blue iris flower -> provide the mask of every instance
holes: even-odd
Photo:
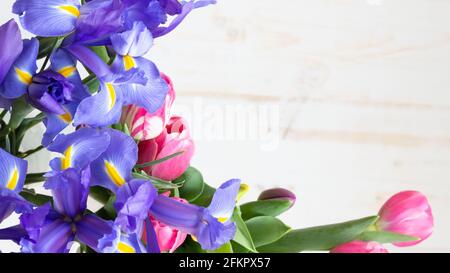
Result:
[[[71,241],[78,240],[97,251],[98,241],[106,234],[110,234],[112,230],[112,222],[104,220],[93,214],[89,214],[86,210],[87,197],[89,192],[90,168],[81,171],[71,168],[69,168],[51,177],[49,177],[44,185],[45,188],[51,190],[53,198],[53,208],[50,204],[46,204],[35,209],[31,212],[22,214],[20,218],[23,229],[27,232],[27,236],[23,237],[20,241],[22,248],[22,252],[53,253],[68,252]]]

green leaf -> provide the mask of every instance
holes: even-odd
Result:
[[[242,217],[245,220],[258,216],[270,216],[275,217],[281,214],[290,208],[292,204],[289,200],[275,199],[271,199],[267,200],[262,200],[246,203],[241,205]]]
[[[210,186],[206,183],[204,183],[203,188],[202,194],[191,203],[195,204],[199,206],[206,207],[211,203],[211,201],[213,196],[216,190],[216,189]]]
[[[26,101],[24,97],[15,100],[12,106],[11,117],[9,123],[9,127],[14,130],[18,128],[26,116],[32,112],[34,108],[27,102]]]
[[[151,176],[148,175],[144,172],[139,172],[141,173],[135,172],[132,173],[132,174],[134,178],[147,180],[151,181],[151,182],[155,187],[156,188],[161,191],[165,191],[172,190],[176,188],[180,187],[180,185],[169,182],[171,181],[167,181]]]
[[[259,248],[258,247],[272,243],[276,241],[282,237],[292,229],[283,223],[283,222],[276,218],[271,216],[259,216],[248,220],[245,222],[253,240],[255,247]]]
[[[358,240],[367,241],[375,241],[381,243],[391,243],[408,242],[420,240],[420,238],[415,237],[392,232],[382,231],[365,231],[360,235],[358,236]]]
[[[32,203],[38,206],[40,206],[53,201],[52,197],[50,196],[35,193],[34,190],[28,190],[24,189],[20,194],[23,198]]]
[[[226,243],[218,248],[218,249],[210,251],[207,251],[207,253],[233,253],[233,249],[231,244],[232,243],[228,242]]]
[[[91,197],[100,203],[104,205],[105,204],[108,202],[113,194],[111,191],[103,187],[97,186],[92,186],[91,188],[90,186],[89,196]]]
[[[110,57],[107,50],[105,46],[92,46],[91,49],[107,64],[109,64],[110,60]]]
[[[160,159],[149,162],[142,164],[136,164],[135,167],[136,168],[142,169],[149,166],[153,166],[161,163],[168,160],[173,158],[184,153],[184,151],[180,151],[180,152],[175,153]]]
[[[255,252],[257,252],[250,233],[245,223],[241,217],[241,213],[239,207],[236,207],[233,214],[232,218],[236,225],[236,233],[233,239],[233,241],[237,243],[251,252],[257,253]]]
[[[37,37],[37,38],[39,42],[39,47],[38,60],[47,56],[52,52],[53,48],[54,45],[57,39],[57,37]]]
[[[274,252],[289,253],[305,251],[325,250],[329,250],[336,246],[346,242],[352,241],[365,231],[370,226],[375,223],[379,216],[372,216],[356,220],[336,224],[293,230],[289,232],[279,240],[271,244],[263,246],[258,248],[258,251],[265,253],[270,252]]]
[[[184,173],[184,174],[172,182],[177,184],[184,181],[183,186],[179,188],[180,197],[185,199],[190,202],[194,201],[201,196],[204,188],[204,183],[202,175],[198,170],[193,167],[189,167]]]

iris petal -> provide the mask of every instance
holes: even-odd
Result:
[[[13,13],[19,15],[23,27],[27,30],[36,35],[46,37],[59,36],[63,36],[68,34],[74,30],[77,19],[78,10],[80,6],[80,2],[77,0],[17,0],[14,4],[13,9]]]
[[[0,149],[0,188],[6,188],[15,192],[21,192],[26,175],[27,167],[27,161],[18,158],[8,153],[2,149]]]
[[[0,67],[0,84],[2,83],[6,75],[12,66],[17,57],[20,55],[23,49],[23,45],[19,28],[16,22],[12,19],[0,27],[0,48],[2,49],[0,52],[0,63],[2,64]]]
[[[37,39],[34,38],[30,40],[24,40],[23,46],[23,50],[19,57],[18,57],[9,71],[5,78],[1,89],[0,90],[0,95],[6,98],[17,98],[25,94],[28,86],[31,82],[31,78],[35,73],[37,69],[36,61],[39,47],[39,43]]]
[[[129,181],[131,178],[131,173],[132,169],[136,163],[137,157],[137,145],[131,137],[116,130],[106,129],[104,130],[110,135],[110,144],[104,153],[91,164],[92,174],[92,184],[103,186],[115,192],[119,187],[115,180],[118,176],[123,181]],[[117,176],[113,177],[107,167],[105,160],[113,168]]]
[[[66,162],[67,168],[71,167],[80,170],[86,168],[91,162],[97,158],[109,147],[110,137],[107,133],[91,128],[81,128],[73,133],[66,135],[62,134],[58,136],[52,144],[49,146],[47,150],[64,154],[64,158],[61,158],[61,162]]]

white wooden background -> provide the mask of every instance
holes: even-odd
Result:
[[[260,191],[275,186],[286,186],[298,195],[298,203],[282,218],[294,228],[343,221],[375,214],[385,200],[398,191],[409,189],[420,190],[429,197],[435,217],[435,234],[428,240],[412,248],[388,248],[394,252],[450,252],[450,186],[450,0],[299,0],[293,1],[245,0],[220,0],[218,5],[196,11],[174,33],[158,40],[149,55],[163,71],[173,78],[178,96],[174,112],[187,113],[197,140],[197,151],[192,164],[202,170],[207,182],[216,185],[230,178],[240,177],[253,188],[246,200],[255,199]],[[228,107],[240,106],[248,109],[268,104],[279,109],[279,125],[272,128],[279,140],[275,148],[268,151],[262,148],[267,141],[263,139],[222,139],[214,135],[235,130],[235,124],[217,122],[217,117]],[[48,155],[40,154],[35,157],[34,171],[44,171]],[[0,21],[5,22],[10,16],[7,12],[13,0],[3,0]],[[33,146],[33,138],[28,145]]]

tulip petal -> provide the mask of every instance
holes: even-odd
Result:
[[[80,4],[79,0],[17,0],[14,4],[13,9],[13,13],[19,15],[23,27],[30,32],[36,35],[45,37],[58,36],[65,36],[74,30],[77,19],[79,15],[79,10]]]

